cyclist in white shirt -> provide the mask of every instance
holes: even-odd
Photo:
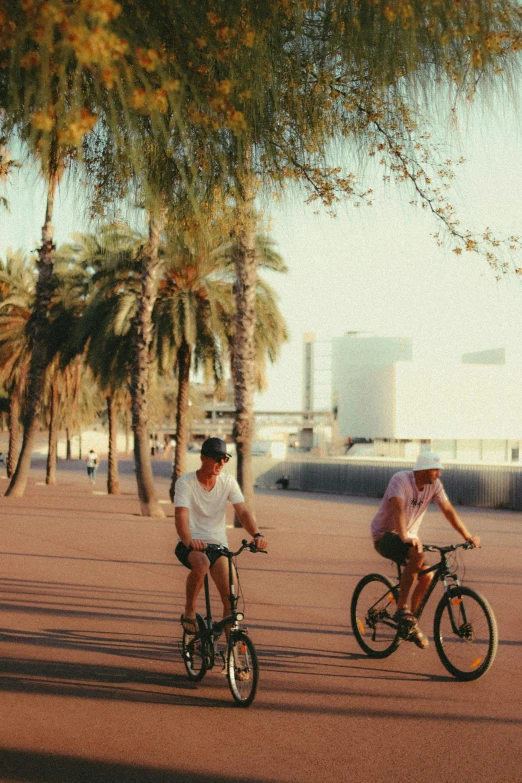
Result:
[[[480,545],[480,538],[471,535],[453,507],[446,494],[440,478],[442,467],[440,457],[432,452],[422,452],[418,457],[413,471],[402,471],[393,475],[371,525],[371,531],[375,548],[382,556],[404,565],[402,572],[398,597],[396,619],[400,621],[404,634],[423,650],[428,646],[428,640],[418,626],[415,614],[434,575],[421,573],[427,565],[418,532],[429,503],[434,500],[450,524],[465,540],[471,542],[475,547]],[[410,591],[416,579],[416,585],[411,598],[411,611],[407,608]]]
[[[228,563],[218,550],[205,552],[207,544],[217,544],[227,548],[228,544],[226,533],[226,504],[230,501],[242,526],[252,537],[258,549],[267,549],[267,544],[246,504],[238,483],[232,476],[222,472],[223,467],[230,459],[225,442],[219,438],[208,438],[201,446],[201,465],[198,470],[180,477],[176,482],[174,499],[176,528],[180,539],[176,547],[175,553],[179,561],[190,570],[186,584],[186,599],[185,610],[180,619],[183,629],[189,633],[197,633],[196,600],[204,582],[205,575],[209,572],[216,585],[223,603],[224,616],[230,614],[228,574]]]

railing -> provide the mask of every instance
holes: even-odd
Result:
[[[413,469],[413,462],[389,460],[379,462],[375,460],[345,460],[296,457],[274,463],[257,476],[256,485],[261,487],[276,486],[279,479],[285,477],[289,479],[288,489],[381,498],[384,493],[390,478],[396,471]],[[513,466],[462,464],[453,464],[446,466],[441,477],[452,504],[522,511],[522,468]]]

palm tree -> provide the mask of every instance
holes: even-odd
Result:
[[[219,254],[211,252],[205,238],[194,238],[180,232],[170,241],[165,250],[167,260],[159,287],[154,316],[157,355],[162,369],[174,365],[178,386],[176,406],[176,444],[170,493],[172,498],[175,481],[186,471],[186,457],[189,441],[188,412],[191,365],[197,370],[201,367],[218,382],[222,376],[222,354],[227,345],[222,315],[231,309],[231,284]]]
[[[27,327],[31,316],[34,299],[36,279],[36,269],[34,261],[20,250],[14,253],[8,251],[5,261],[0,261],[0,377],[9,392],[9,445],[6,466],[7,477],[12,476],[18,458],[20,435],[20,416],[30,363],[31,351],[27,331]]]
[[[175,480],[186,471],[186,455],[189,441],[188,406],[191,369],[202,369],[217,382],[223,379],[223,365],[229,357],[235,378],[233,349],[235,326],[233,244],[219,245],[219,231],[213,249],[208,238],[202,239],[198,233],[192,235],[177,233],[165,250],[168,260],[159,289],[154,316],[158,360],[162,367],[174,362],[178,386],[176,409],[176,448],[170,493],[173,497]],[[254,387],[259,389],[263,387],[266,356],[275,361],[280,344],[287,338],[285,325],[277,306],[277,298],[272,288],[257,275],[257,267],[280,272],[286,271],[286,267],[275,250],[272,241],[264,235],[257,235],[255,241],[256,288],[256,304],[259,310],[258,323],[255,338],[255,364]]]
[[[63,256],[82,270],[87,289],[84,296],[84,305],[81,315],[71,333],[69,349],[71,355],[82,354],[103,394],[107,410],[107,419],[109,432],[107,489],[109,494],[119,494],[117,447],[117,411],[125,400],[130,374],[132,336],[131,326],[136,314],[136,303],[139,285],[137,278],[135,258],[142,237],[121,223],[102,227],[96,234],[75,234],[72,243],[62,249]]]
[[[237,476],[247,503],[254,514],[253,473],[251,455],[252,443],[254,435],[254,392],[264,388],[266,358],[273,362],[277,357],[281,344],[287,340],[286,325],[277,305],[277,296],[271,287],[258,276],[258,269],[264,269],[284,273],[288,269],[275,250],[272,242],[266,235],[258,234],[251,235],[251,227],[255,225],[255,217],[251,216],[236,234],[236,240],[228,248],[228,267],[234,270],[236,277],[234,285],[235,313],[227,328],[230,351],[231,373],[234,385],[236,408],[234,430],[237,458]]]
[[[13,170],[20,167],[20,163],[12,158],[7,146],[7,136],[0,135],[0,186],[2,186],[8,181]],[[9,210],[9,204],[7,200],[4,196],[0,195],[0,208]]]

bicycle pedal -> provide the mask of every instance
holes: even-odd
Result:
[[[411,621],[403,620],[398,623],[398,631],[399,635],[403,640],[407,641],[411,639],[414,634],[416,630],[416,621]]]

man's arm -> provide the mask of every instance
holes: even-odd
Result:
[[[390,514],[393,526],[393,530],[398,534],[404,543],[411,543],[420,553],[422,550],[422,544],[418,538],[409,538],[407,531],[406,518],[404,508],[404,500],[399,497],[391,497],[388,502],[389,502]]]
[[[244,502],[233,504],[234,511],[242,526],[254,539],[257,549],[267,549],[267,544],[266,540],[261,534],[256,537],[259,532],[257,525],[252,515]]]
[[[185,507],[175,507],[175,524],[178,535],[184,545],[197,551],[201,551],[205,550],[206,545],[204,541],[197,539],[192,539],[189,524],[189,509]]]
[[[453,528],[467,541],[471,542],[475,548],[480,545],[480,537],[471,535],[465,525],[460,518],[449,500],[439,503],[440,508],[445,517]]]

